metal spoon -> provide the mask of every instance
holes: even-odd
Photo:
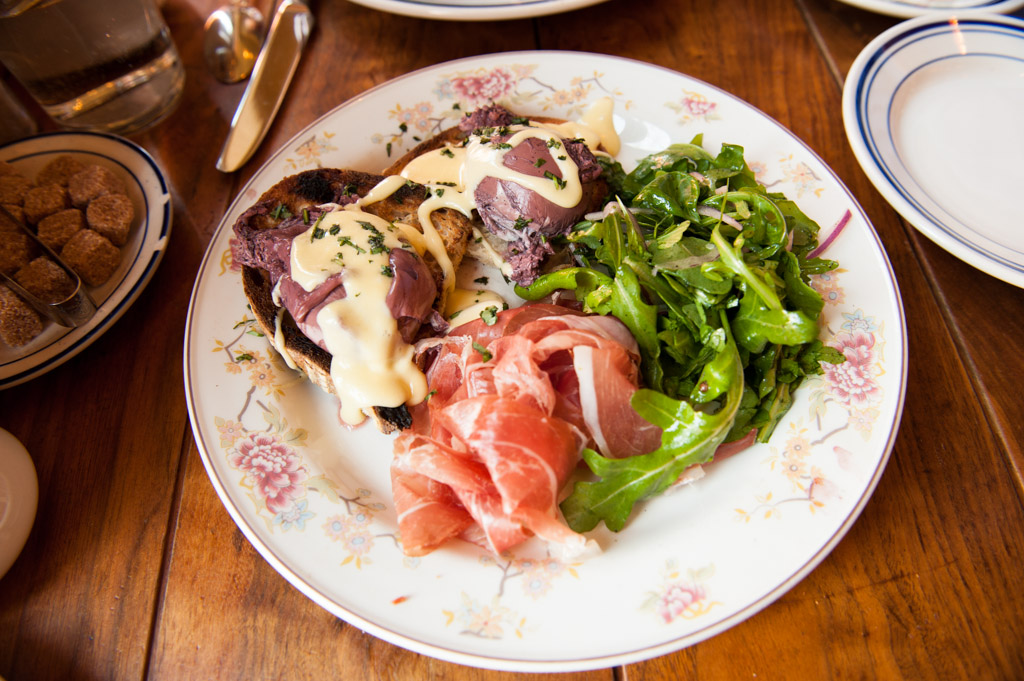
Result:
[[[263,42],[266,28],[263,15],[258,9],[252,6],[250,0],[231,0],[230,4],[222,6],[210,14],[204,26],[204,56],[209,69],[218,80],[225,83],[234,83],[246,79],[250,74]]]

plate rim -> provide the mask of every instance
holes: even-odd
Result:
[[[85,138],[94,141],[99,147],[85,152],[102,154],[107,149],[122,148],[152,174],[142,179],[132,167],[125,169],[139,185],[147,210],[142,226],[144,232],[133,260],[137,263],[148,257],[147,261],[140,271],[132,275],[139,265],[132,265],[126,273],[125,279],[111,291],[105,303],[114,300],[112,308],[103,316],[98,309],[95,317],[83,326],[67,330],[45,347],[34,352],[45,355],[35,362],[8,372],[0,365],[0,390],[16,386],[38,377],[60,366],[87,348],[107,331],[133,304],[151,280],[167,249],[173,221],[172,198],[169,184],[163,172],[150,153],[140,145],[129,139],[105,132],[77,130],[58,130],[44,132],[0,145],[0,157],[13,148],[45,140]],[[155,181],[160,195],[153,195],[154,205],[150,207],[144,181]],[[20,356],[7,364],[16,366],[29,358]],[[29,148],[22,156],[43,153],[59,153],[55,151],[32,152]],[[74,153],[80,150],[69,148],[65,153]],[[65,345],[59,349],[51,350],[56,346]]]
[[[981,13],[1007,13],[1012,12],[1024,6],[1024,0],[991,0],[984,4],[961,8],[947,7],[929,7],[893,0],[839,0],[846,4],[870,11],[890,16],[902,18],[955,14],[965,16]]]
[[[524,0],[520,2],[510,2],[480,7],[409,0],[350,0],[356,4],[372,9],[398,15],[427,19],[455,21],[481,21],[531,18],[566,12],[602,3],[607,0]]]
[[[882,196],[912,227],[955,257],[992,276],[1019,287],[1024,287],[1024,260],[1013,265],[1002,262],[1002,258],[987,253],[938,219],[923,211],[914,204],[913,193],[905,191],[892,177],[892,172],[875,151],[869,138],[890,133],[888,126],[875,135],[864,111],[875,65],[916,35],[930,32],[928,38],[950,31],[950,19],[931,15],[915,17],[895,25],[872,40],[858,55],[851,66],[844,83],[842,102],[844,125],[849,143],[862,169]],[[979,13],[956,19],[957,26],[990,26],[1012,30],[1024,42],[1024,20],[996,14]]]
[[[394,645],[442,660],[487,669],[517,672],[560,672],[585,671],[638,662],[674,652],[707,639],[748,619],[773,603],[816,568],[848,533],[874,493],[891,457],[903,414],[908,376],[908,343],[905,311],[896,276],[882,242],[859,202],[835,171],[805,142],[767,113],[720,87],[676,70],[636,59],[592,52],[556,50],[524,50],[476,55],[430,65],[393,78],[352,97],[312,121],[280,146],[249,179],[225,211],[225,216],[232,213],[258,179],[264,167],[271,165],[326,118],[380,90],[440,69],[456,69],[463,65],[522,59],[545,59],[568,56],[625,63],[641,69],[651,69],[692,81],[733,101],[770,122],[821,165],[844,194],[867,230],[889,278],[888,283],[892,290],[900,350],[898,361],[900,369],[893,422],[886,425],[888,432],[879,461],[848,515],[808,560],[755,601],[748,603],[732,615],[684,636],[634,650],[585,658],[545,660],[487,656],[415,639],[369,620],[320,593],[285,563],[275,549],[263,541],[238,509],[216,467],[197,419],[196,398],[191,380],[190,348],[201,281],[210,263],[215,261],[214,247],[223,230],[231,228],[223,220],[213,235],[198,271],[189,304],[183,346],[183,369],[186,398],[194,437],[208,477],[229,514],[250,543],[271,566],[295,588],[339,619]]]

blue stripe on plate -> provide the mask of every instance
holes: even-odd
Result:
[[[883,160],[878,148],[875,131],[867,125],[867,108],[872,86],[879,71],[901,50],[911,45],[949,32],[949,21],[942,19],[912,28],[887,42],[867,61],[856,86],[856,111],[858,128],[877,167],[882,171],[889,183],[900,195],[937,228],[966,248],[1019,272],[1024,272],[1024,264],[1010,260],[966,239],[959,233],[950,229],[942,219],[923,206],[915,197],[893,174]],[[980,19],[958,19],[958,30],[964,33],[991,33],[1024,40],[1024,28]],[[964,55],[954,54],[941,57],[920,65],[915,71],[927,65],[948,59],[972,56],[983,56],[1003,58],[1024,63],[1024,59],[1004,54],[975,52]],[[892,143],[892,131],[887,125],[884,132]],[[905,75],[901,83],[905,82],[913,72]],[[969,226],[961,224],[964,229],[974,232]],[[897,85],[892,94],[900,89]],[[889,107],[893,104],[890,98]]]

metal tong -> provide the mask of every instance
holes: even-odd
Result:
[[[74,285],[74,291],[65,299],[54,303],[47,303],[25,289],[6,273],[0,271],[0,277],[5,284],[39,313],[59,325],[70,328],[82,326],[93,316],[96,310],[96,305],[86,291],[78,274],[72,269],[51,249],[37,238],[35,233],[0,203],[0,213],[27,234],[55,263],[59,265],[70,278]]]

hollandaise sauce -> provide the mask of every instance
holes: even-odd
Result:
[[[372,406],[393,407],[421,402],[427,395],[427,379],[413,363],[414,348],[403,340],[387,303],[393,277],[389,254],[395,248],[413,248],[407,241],[402,239],[400,230],[381,218],[356,210],[339,210],[326,214],[291,243],[291,277],[307,291],[311,291],[331,277],[341,273],[346,296],[321,308],[316,320],[323,333],[325,345],[332,356],[331,377],[341,404],[341,419],[352,426],[361,423]]]

